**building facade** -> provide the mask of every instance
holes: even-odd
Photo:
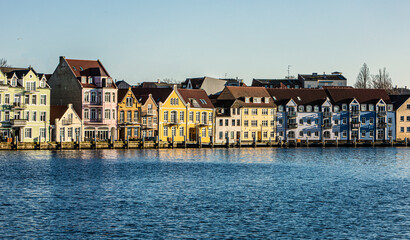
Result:
[[[102,64],[99,60],[85,60],[67,59],[64,57],[60,57],[60,61],[57,67],[48,82],[52,89],[51,101],[53,105],[64,106],[71,103],[78,114],[84,122],[84,140],[101,140],[105,141],[111,139],[116,139],[117,131],[117,89],[112,79]]]
[[[74,109],[72,104],[68,104],[68,106],[51,106],[50,111],[51,119],[50,119],[52,127],[52,137],[53,141],[60,142],[67,142],[82,141],[84,140],[83,123],[82,119],[79,116]]]
[[[396,139],[399,141],[409,140],[410,138],[410,95],[391,95],[390,97],[393,103],[394,108],[396,116],[395,115],[396,123]]]
[[[0,69],[0,102],[1,108],[0,112],[1,130],[2,139],[9,138],[13,138],[17,141],[26,142],[31,142],[50,141],[50,88],[44,74],[37,74],[33,68],[30,67],[26,69],[21,68],[17,69],[4,68]]]
[[[130,87],[127,89],[119,89],[118,92],[118,118],[117,116],[118,122],[117,127],[118,135],[118,139],[126,140],[131,139],[140,139],[141,133],[141,104],[135,96]]]

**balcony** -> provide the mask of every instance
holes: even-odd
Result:
[[[288,123],[288,128],[290,129],[294,129],[298,127],[298,124],[296,123]]]
[[[379,128],[386,128],[387,127],[387,123],[383,122],[380,122],[376,124],[376,127]]]
[[[332,117],[332,112],[323,112],[323,116],[324,118],[328,118]]]
[[[385,117],[387,114],[387,112],[385,111],[378,111],[377,114],[378,117]]]
[[[120,120],[118,124],[118,125],[122,126],[131,125],[136,125],[140,124],[139,121],[128,121]]]
[[[73,119],[63,119],[62,121],[62,125],[71,125],[73,121],[71,120]]]
[[[172,119],[169,121],[165,120],[164,123],[164,125],[179,125],[180,123],[180,121],[176,119]]]
[[[142,112],[142,116],[154,116],[155,115],[155,111],[151,110],[146,111]]]
[[[321,126],[325,129],[329,129],[332,128],[332,124],[330,123],[325,123]]]
[[[356,110],[354,110],[350,112],[351,116],[359,116],[360,115],[360,111]]]
[[[211,123],[207,121],[202,121],[200,122],[196,122],[196,125],[202,126],[206,126],[211,125]]]
[[[295,118],[297,116],[297,112],[295,111],[291,111],[287,112],[287,117],[290,118]]]
[[[25,104],[21,102],[14,102],[12,105],[12,109],[24,109],[26,108],[26,104]]]
[[[27,120],[25,119],[11,119],[10,122],[13,127],[22,127],[26,126],[27,122]]]
[[[146,124],[142,124],[142,128],[145,129],[152,129],[156,128],[153,123],[144,123]]]
[[[93,101],[95,102],[90,102],[87,104],[94,106],[102,106],[103,104],[103,102],[101,101]]]
[[[354,129],[359,129],[360,127],[360,122],[358,123],[351,123],[351,128]]]

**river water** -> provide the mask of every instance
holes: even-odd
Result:
[[[98,238],[181,239],[266,239],[288,238],[343,239],[350,238],[373,239],[410,238],[410,148],[347,148],[245,149],[196,149],[118,150],[44,151],[0,151],[0,238],[94,239]]]

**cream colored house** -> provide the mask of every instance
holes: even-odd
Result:
[[[83,129],[84,124],[82,120],[79,116],[74,109],[72,104],[68,104],[68,106],[50,106],[51,114],[51,122],[53,129],[53,140],[59,142],[67,142],[80,141],[84,141],[84,133]]]
[[[408,141],[410,141],[410,95],[390,95],[391,100],[393,104],[395,112],[396,112],[396,140],[401,141],[405,140],[407,138]]]

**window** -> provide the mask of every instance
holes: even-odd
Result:
[[[361,104],[361,111],[366,111],[366,104]]]
[[[244,132],[244,137],[246,140],[249,136],[248,137],[248,132]]]
[[[89,102],[89,92],[84,92],[84,102]]]
[[[304,119],[300,119],[299,121],[300,122],[298,123],[302,125],[304,121],[302,120]]]
[[[207,128],[206,130],[206,128],[202,128],[202,137],[206,137]]]
[[[252,120],[251,122],[251,126],[254,127],[255,127],[259,124],[257,123],[258,121],[257,120]]]
[[[347,118],[345,116],[343,119],[343,124],[347,124]]]
[[[120,112],[120,122],[124,122],[125,114],[123,110],[121,111]]]
[[[114,103],[115,101],[115,93],[112,93],[112,99]]]
[[[369,118],[369,122],[370,124],[374,124],[374,118]]]
[[[219,139],[222,139],[223,137],[223,132],[221,130],[219,133]]]
[[[262,109],[262,115],[268,115],[268,109]]]
[[[266,127],[267,125],[268,127],[268,120],[262,120],[262,126]]]
[[[229,126],[229,120],[227,119],[225,119],[225,126]]]
[[[345,129],[342,133],[343,138],[344,137],[347,137],[347,131]]]
[[[211,111],[209,114],[209,122],[212,123],[213,119],[213,114]]]
[[[6,104],[10,104],[10,94],[5,94],[5,99],[4,103]]]
[[[312,136],[311,135],[311,131],[308,131],[307,134],[308,137]]]
[[[132,107],[133,105],[133,98],[131,97],[127,97],[126,100],[126,106],[128,107]]]
[[[29,121],[30,121],[30,113],[28,110],[26,113],[26,118],[25,119]]]
[[[110,119],[110,111],[111,110],[107,109],[105,111],[105,119]]]
[[[410,127],[407,127],[407,131],[409,134],[410,130]]]
[[[24,130],[25,134],[25,136],[24,134],[25,138],[32,138],[32,129],[30,128],[25,128],[25,132]]]
[[[410,104],[407,104],[407,110],[410,110]]]
[[[248,127],[248,120],[244,120],[244,126],[247,127]]]
[[[127,111],[127,122],[131,122],[132,120],[131,121],[132,117],[132,112],[131,111]]]
[[[96,101],[96,92],[91,92],[91,102],[95,103]]]
[[[339,110],[339,106],[334,106],[334,112],[337,112],[335,113],[339,112],[340,108]]]
[[[408,121],[410,121],[410,116],[407,116],[406,119]]]
[[[116,109],[112,109],[112,119],[115,120],[116,119],[115,110]]]
[[[235,126],[236,121],[234,120],[236,119],[232,119],[232,126]]]
[[[9,121],[10,119],[10,112],[9,111],[5,111],[5,121]]]
[[[163,132],[164,136],[167,137],[168,135],[168,127],[164,127]]]
[[[221,118],[219,121],[219,126],[223,126],[223,120]]]
[[[279,119],[278,121],[280,126],[281,125],[283,124],[283,119]]]
[[[176,127],[171,127],[171,130],[172,136],[176,136]]]
[[[366,119],[367,118],[363,117],[362,116],[361,121],[363,124],[366,123]]]
[[[67,129],[67,134],[68,138],[72,138],[73,136],[73,128],[71,127]]]
[[[208,136],[211,137],[212,137],[212,128],[208,128]]]
[[[134,122],[139,122],[139,113],[136,109],[134,112]]]
[[[388,123],[391,124],[392,124],[392,118],[388,118]]]
[[[184,113],[182,110],[180,113],[180,121],[183,122],[184,122]]]
[[[361,131],[361,136],[362,138],[366,137],[366,131],[364,130]]]
[[[319,132],[316,131],[315,134],[316,138],[317,137],[319,136]]]
[[[185,135],[184,132],[184,127],[181,126],[179,129],[179,134],[180,136],[184,136]]]
[[[339,124],[339,120],[337,119],[334,120],[335,125],[338,125]]]
[[[400,127],[400,132],[404,132],[404,127]]]
[[[193,119],[193,113],[191,110],[189,113],[189,121],[191,122],[195,121]],[[221,126],[222,126],[222,125],[221,124]]]
[[[306,120],[307,124],[311,124],[311,119],[308,119]]]
[[[46,129],[44,128],[40,128],[40,138],[45,139],[46,137]]]
[[[404,122],[404,116],[400,116],[400,121],[403,122]]]
[[[268,136],[268,134],[265,130],[265,132],[263,132],[263,138],[265,138],[265,140]]]
[[[300,137],[303,137],[303,131],[300,131],[299,134]]]
[[[252,109],[252,115],[257,115],[258,113],[258,109]]]
[[[42,112],[44,111],[40,112],[40,121],[46,121],[46,112]]]
[[[105,102],[111,102],[111,94],[108,92],[107,92],[104,94],[105,98]]]
[[[198,122],[200,121],[200,112],[196,112],[196,117],[195,121]]]
[[[32,97],[32,105],[36,105],[37,103],[37,97],[38,96],[34,95]]]
[[[143,125],[146,125],[147,123],[147,117],[143,117]]]
[[[248,111],[250,109],[245,108],[244,110],[244,114],[247,115],[249,114]]]
[[[271,120],[270,123],[271,126],[274,126],[274,120]]]
[[[207,103],[204,99],[200,99],[200,102],[203,104],[207,104]]]
[[[274,131],[270,132],[270,137],[273,138],[274,138],[274,132],[272,132]]]
[[[372,130],[369,131],[369,136],[372,137],[374,136],[374,131]]]
[[[40,104],[42,105],[46,105],[46,95],[41,95],[40,98]]]
[[[164,121],[168,121],[168,111],[164,111],[164,118],[163,116],[164,120]]]

